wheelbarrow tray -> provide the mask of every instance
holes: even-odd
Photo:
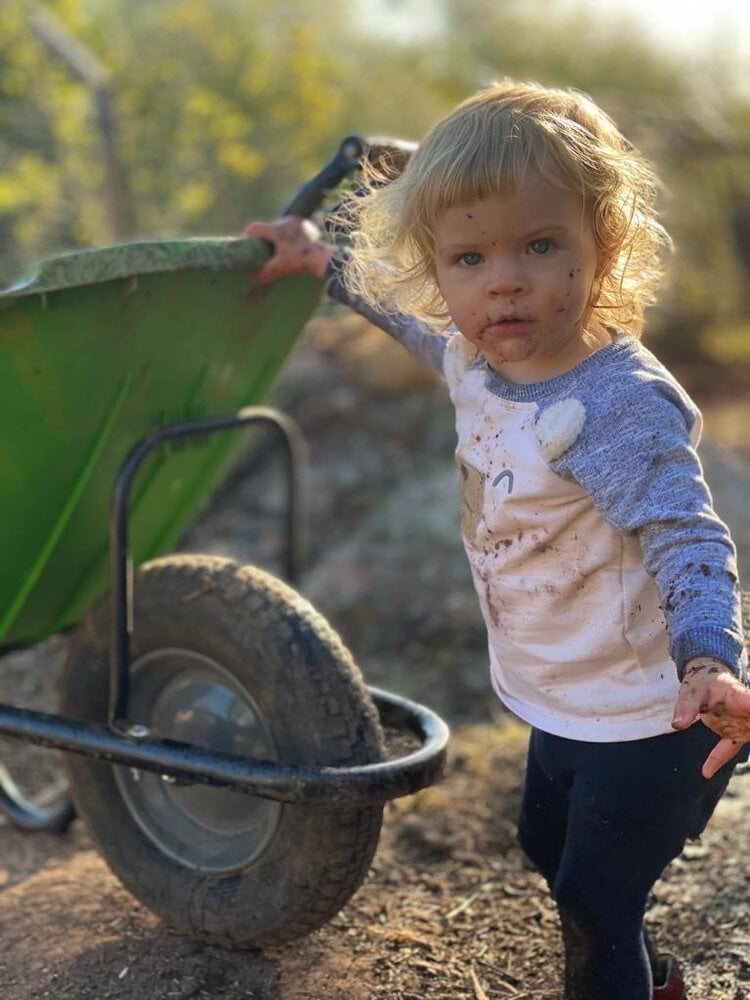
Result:
[[[227,412],[262,401],[320,296],[320,283],[309,277],[288,278],[265,288],[253,280],[252,272],[267,259],[268,249],[258,239],[228,238],[133,243],[78,252],[42,262],[28,278],[0,293],[0,466],[4,500],[0,531],[3,570],[0,580],[0,646],[29,645],[76,622],[108,584],[107,523],[112,481],[131,444],[156,427]],[[133,494],[131,512],[133,562],[139,563],[170,550],[220,482],[242,445],[239,435],[216,435],[193,441],[166,457],[163,451],[149,458]]]

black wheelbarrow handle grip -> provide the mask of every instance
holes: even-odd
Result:
[[[334,157],[313,178],[302,185],[282,212],[283,216],[311,217],[321,205],[327,194],[338,186],[344,178],[358,169],[366,159],[376,171],[389,178],[401,173],[412,154],[417,148],[416,143],[392,138],[374,138],[366,140],[352,134],[344,139]]]
[[[311,179],[302,185],[282,212],[283,216],[311,217],[322,203],[327,193],[334,189],[347,175],[357,169],[368,148],[366,141],[358,136],[348,136],[342,142],[335,156]]]

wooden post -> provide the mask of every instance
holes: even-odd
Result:
[[[120,242],[132,236],[134,224],[131,202],[127,182],[117,155],[117,123],[111,100],[108,71],[91,50],[72,34],[46,6],[38,5],[27,15],[35,32],[48,47],[90,89],[94,122],[100,134],[103,168],[102,196],[107,237],[112,242]]]

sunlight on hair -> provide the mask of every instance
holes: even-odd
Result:
[[[354,226],[354,252],[345,272],[349,288],[372,304],[396,312],[411,313],[441,328],[448,319],[435,279],[433,225],[446,209],[491,196],[514,194],[532,174],[581,196],[605,267],[592,292],[594,316],[607,326],[615,326],[637,336],[641,333],[645,309],[653,300],[663,272],[662,256],[672,243],[657,218],[655,207],[658,182],[650,166],[617,129],[614,123],[590,98],[579,92],[505,80],[475,93],[430,130],[401,176],[391,179],[372,172],[365,180],[365,189],[346,204],[347,221]]]

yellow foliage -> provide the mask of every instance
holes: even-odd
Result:
[[[0,182],[4,207],[8,210],[24,206],[39,206],[52,203],[58,195],[58,171],[54,165],[33,154],[20,155],[16,162],[14,172],[4,176]]]
[[[187,29],[192,32],[200,34],[214,27],[215,16],[212,12],[209,4],[195,0],[184,2],[176,6],[172,4],[172,9],[165,11],[164,17],[165,27],[180,28]]]
[[[189,90],[185,97],[184,106],[186,113],[206,118],[210,118],[220,113],[223,109],[223,100],[219,94],[204,87],[195,86]]]
[[[298,113],[297,106],[290,101],[284,100],[273,103],[268,109],[268,115],[270,122],[276,125],[287,125],[296,120]]]
[[[196,87],[189,92],[183,108],[187,116],[196,119],[202,134],[211,136],[219,140],[232,140],[245,136],[248,131],[248,116],[239,109],[234,102],[225,99],[222,95],[208,89]]]
[[[55,12],[61,21],[72,28],[78,27],[83,23],[87,13],[86,9],[89,5],[81,2],[81,0],[59,0],[55,5]]]
[[[103,207],[98,200],[88,199],[81,205],[71,224],[71,238],[76,245],[89,246],[102,242],[103,222]]]
[[[214,196],[211,188],[207,183],[198,181],[190,181],[180,186],[175,201],[176,207],[182,217],[188,218],[199,216],[207,210],[211,204]]]
[[[720,363],[730,365],[750,365],[750,322],[737,322],[733,324],[723,324],[710,327],[702,331],[699,337],[699,343],[707,355]]]
[[[25,203],[26,199],[20,188],[20,178],[16,175],[0,175],[0,213],[7,213],[18,208],[21,205]]]
[[[80,85],[66,88],[64,100],[60,100],[56,107],[56,113],[51,123],[52,128],[59,139],[73,147],[79,144],[83,138],[88,146],[91,138],[96,138],[92,128],[92,98],[84,86]],[[85,141],[89,136],[89,142]]]
[[[243,94],[246,99],[251,101],[255,97],[273,92],[273,60],[269,50],[261,50],[251,53],[242,72],[238,75],[237,80],[238,91]]]
[[[586,89],[605,104],[640,146],[639,129],[652,138],[647,153],[658,160],[674,196],[667,222],[680,246],[668,308],[680,313],[680,338],[701,339],[712,355],[744,362],[750,351],[750,333],[739,325],[746,299],[726,222],[737,198],[746,198],[747,157],[714,152],[689,110],[696,80],[634,40],[622,45],[619,37],[572,16],[548,17],[554,0],[526,0],[503,5],[491,0],[440,0],[445,28],[426,39],[362,35],[349,0],[329,0],[322,6],[296,0],[44,0],[62,23],[111,73],[110,105],[117,130],[112,139],[128,194],[121,219],[134,219],[132,234],[166,235],[199,227],[207,232],[234,232],[248,203],[264,214],[285,203],[296,186],[319,169],[344,135],[352,132],[417,136],[489,74],[508,73]],[[94,112],[94,97],[63,58],[40,39],[28,22],[31,0],[0,0],[0,213],[11,238],[0,250],[0,270],[15,274],[28,259],[58,247],[103,242],[111,237],[114,200],[106,211],[104,184],[104,144]],[[726,87],[708,86],[705,93],[722,94],[721,113],[741,150],[748,148],[750,102],[732,97]],[[528,23],[536,25],[533,45],[528,43]],[[701,156],[688,154],[691,135]],[[575,57],[583,46],[587,60]]]
[[[239,142],[225,142],[220,145],[218,151],[218,162],[232,174],[243,179],[250,180],[259,175],[267,165],[267,160],[258,150]]]

